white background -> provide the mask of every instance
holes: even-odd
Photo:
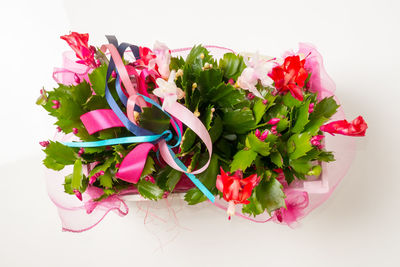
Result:
[[[19,1],[1,1],[0,18],[1,83],[0,110],[1,125],[0,182],[0,266],[258,266],[400,266],[400,235],[398,226],[400,218],[399,145],[400,37],[399,1],[339,0],[329,2],[320,0],[310,1],[159,1]],[[61,64],[61,54],[68,46],[58,38],[70,30],[90,33],[91,43],[99,45],[105,42],[104,34],[114,34],[121,40],[151,47],[155,40],[163,41],[173,48],[191,46],[199,43],[226,46],[238,51],[259,51],[263,54],[280,55],[285,49],[296,48],[298,41],[313,42],[324,56],[326,68],[337,84],[337,94],[350,120],[361,113],[369,124],[367,137],[358,139],[357,156],[348,174],[328,201],[302,221],[302,225],[295,230],[271,223],[256,224],[236,218],[229,222],[223,212],[210,207],[183,210],[178,217],[181,224],[191,230],[181,230],[173,241],[160,246],[157,236],[164,242],[168,233],[162,231],[155,235],[143,222],[143,215],[136,214],[135,207],[125,219],[111,214],[95,229],[83,234],[62,233],[56,210],[46,194],[41,161],[43,157],[38,142],[53,136],[54,128],[46,113],[34,104],[42,86],[49,88],[55,83],[51,80],[52,68]]]

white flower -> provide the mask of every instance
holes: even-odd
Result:
[[[243,71],[241,75],[238,79],[238,84],[241,88],[249,91],[258,97],[263,98],[259,91],[257,90],[256,86],[259,79],[263,86],[269,86],[274,82],[267,74],[272,70],[273,66],[273,59],[266,57],[261,57],[258,53],[254,54],[244,54],[242,53],[245,63],[247,67]]]
[[[170,51],[168,47],[163,43],[156,41],[153,48],[153,52],[156,56],[156,58],[149,61],[149,69],[154,69],[155,65],[157,64],[160,75],[165,79],[169,78],[170,73],[169,64],[170,66],[171,56]]]
[[[164,102],[163,100],[162,108],[168,107],[174,102],[178,99],[182,99],[184,97],[184,93],[181,89],[177,87],[174,81],[175,79],[176,74],[174,70],[170,73],[168,81],[165,80],[161,78],[156,79],[157,88],[153,90],[153,94],[161,98],[163,98]]]

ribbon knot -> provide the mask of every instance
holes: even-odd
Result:
[[[119,179],[136,184],[139,180],[147,159],[148,154],[151,150],[159,151],[162,158],[168,165],[177,170],[185,173],[191,180],[207,197],[211,202],[215,202],[215,196],[193,175],[203,172],[208,166],[210,162],[212,151],[212,143],[208,131],[202,123],[192,112],[182,105],[176,102],[165,108],[165,110],[158,104],[155,96],[149,95],[147,91],[146,78],[152,75],[155,75],[154,71],[142,70],[139,75],[135,68],[129,68],[129,74],[123,62],[122,57],[128,47],[137,61],[140,57],[138,47],[127,43],[121,43],[119,46],[115,36],[107,36],[109,43],[100,47],[103,52],[109,51],[111,55],[106,77],[105,90],[105,97],[111,109],[101,109],[91,111],[82,115],[81,120],[89,134],[115,127],[124,127],[131,132],[134,136],[124,137],[91,142],[67,142],[63,144],[72,147],[94,147],[119,144],[139,143],[133,150],[128,153],[123,160],[118,171],[115,175]],[[209,154],[209,159],[207,163],[197,170],[189,172],[187,168],[179,159],[172,150],[172,148],[179,146],[182,139],[182,123],[194,131],[205,144]],[[164,112],[170,119],[170,121],[177,135],[174,137],[174,135],[169,129],[160,134],[156,134],[137,125],[134,112],[142,112],[142,108],[150,104],[158,108]],[[111,94],[108,85],[108,81],[111,75],[115,70],[116,76],[116,90],[119,98],[126,109],[126,115],[121,109]],[[139,93],[131,82],[129,75],[135,76],[138,86]],[[173,146],[166,143],[174,139],[176,139],[176,143]],[[124,86],[125,90],[121,89],[121,81]]]

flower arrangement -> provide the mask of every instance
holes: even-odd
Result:
[[[43,162],[48,169],[60,171],[67,165],[73,166],[72,171],[62,179],[65,195],[84,202],[87,213],[91,213],[98,205],[109,204],[124,195],[136,193],[149,200],[160,200],[172,193],[183,192],[185,200],[190,206],[208,200],[213,203],[220,202],[227,211],[229,218],[238,213],[249,218],[267,213],[270,219],[290,225],[305,213],[301,211],[309,204],[308,191],[292,189],[295,182],[321,179],[322,163],[335,161],[334,151],[327,151],[324,146],[325,135],[365,136],[367,125],[361,116],[350,122],[346,120],[329,121],[339,107],[333,95],[327,97],[328,86],[323,82],[326,76],[320,55],[312,45],[301,44],[298,53],[288,53],[282,58],[271,58],[256,54],[224,53],[218,60],[203,46],[194,46],[185,57],[177,56],[164,44],[157,42],[152,49],[119,42],[112,36],[108,36],[109,43],[98,49],[88,44],[89,34],[72,33],[61,37],[74,51],[66,56],[69,66],[54,71],[58,87],[51,91],[42,90],[37,103],[56,119],[57,130],[65,137],[62,141],[42,141],[46,157]]]

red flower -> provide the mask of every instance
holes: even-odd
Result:
[[[293,97],[301,101],[303,100],[303,94],[302,89],[308,76],[308,72],[304,69],[305,59],[301,60],[299,56],[290,56],[286,57],[283,65],[274,67],[271,72],[268,74],[270,78],[274,80],[276,89],[280,92],[283,93],[290,91]]]
[[[152,51],[150,48],[144,47],[139,47],[139,51],[140,59],[136,60],[135,64],[137,64],[141,66],[149,66],[149,64],[151,60],[156,58],[156,56]]]
[[[80,34],[76,32],[71,32],[71,34],[62,36],[60,38],[66,41],[71,48],[73,49],[80,61],[76,61],[79,63],[84,64],[93,68],[97,66],[94,56],[96,51],[95,47],[91,46],[88,45],[89,34]]]
[[[247,200],[250,197],[255,186],[259,183],[260,179],[256,174],[251,175],[247,178],[243,178],[243,174],[241,171],[237,171],[231,177],[229,173],[225,173],[221,167],[221,174],[217,176],[216,185],[217,189],[223,193],[223,198],[229,203],[229,207],[227,211],[230,218],[235,212],[235,204],[247,204],[251,202]]]
[[[222,192],[223,196],[226,201],[232,201],[236,204],[246,204],[251,203],[247,200],[251,195],[252,191],[258,183],[260,179],[256,174],[254,174],[246,178],[243,178],[243,173],[237,170],[233,176],[229,176],[229,173],[225,173],[221,167],[221,174],[217,176],[216,186],[218,190]]]
[[[332,122],[322,126],[320,128],[321,131],[327,132],[333,135],[336,134],[340,134],[350,136],[365,136],[366,131],[368,127],[362,116],[360,116],[355,119],[349,123],[347,120],[341,120]]]

